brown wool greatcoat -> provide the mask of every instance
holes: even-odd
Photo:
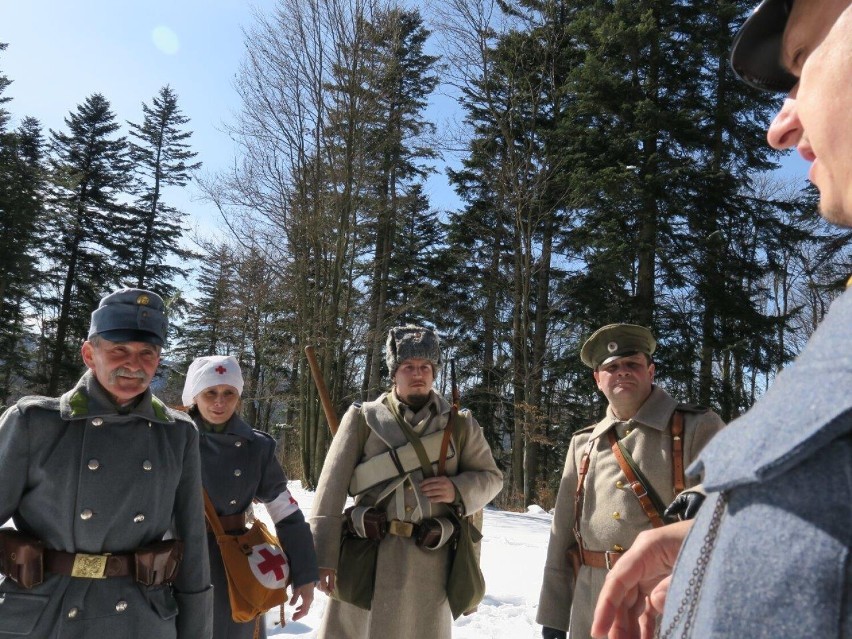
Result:
[[[371,610],[367,611],[336,600],[330,600],[318,635],[319,639],[369,639],[397,637],[409,639],[450,639],[452,621],[446,593],[449,558],[449,546],[434,550],[424,550],[416,546],[413,539],[389,535],[380,542],[377,562],[375,590]],[[365,403],[362,408],[370,430],[362,451],[359,439],[359,410],[354,406],[346,413],[326,458],[312,510],[311,524],[320,568],[337,569],[343,509],[351,476],[357,463],[388,451],[388,442],[395,447],[405,445],[408,441],[383,401],[398,401],[393,394],[385,393],[375,401]],[[462,411],[456,425],[465,429],[463,451],[447,460],[446,473],[454,484],[464,515],[475,513],[493,499],[502,488],[502,477],[479,425],[468,411]],[[431,504],[418,488],[424,474],[420,468],[404,476],[391,480],[368,490],[356,498],[357,505],[372,505],[383,490],[395,483],[399,486],[381,503],[389,518],[415,522],[447,513],[448,504]],[[421,437],[444,429],[451,408],[443,398],[433,392],[429,402],[416,413],[399,404],[401,414]]]
[[[577,543],[574,534],[574,501],[578,479],[578,469],[583,452],[590,439],[596,439],[590,454],[590,464],[585,483],[585,497],[580,526],[580,533],[588,550],[597,551],[628,549],[639,533],[652,527],[637,498],[629,488],[616,486],[628,482],[611,450],[606,432],[613,428],[632,457],[665,504],[672,502],[674,494],[669,422],[678,403],[661,388],[654,386],[648,398],[634,417],[626,421],[617,420],[610,407],[601,421],[576,433],[571,440],[558,493],[536,621],[544,626],[569,631],[571,639],[588,639],[595,606],[606,575],[606,569],[582,566],[573,589],[574,575],[566,554]],[[688,467],[705,445],[725,424],[713,411],[684,413],[684,468]],[[697,482],[686,477],[686,488],[695,487]]]

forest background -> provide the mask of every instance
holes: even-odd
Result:
[[[599,419],[605,405],[577,354],[584,339],[603,323],[626,321],[649,325],[658,337],[657,381],[677,398],[713,407],[728,421],[745,411],[799,351],[850,273],[849,232],[833,230],[817,217],[813,190],[778,178],[778,157],[763,140],[778,101],[737,84],[726,62],[732,37],[754,3],[694,0],[445,0],[418,7],[386,0],[277,0],[253,11],[234,83],[238,105],[225,128],[236,149],[231,163],[204,174],[177,86],[164,85],[135,113],[114,114],[109,98],[93,87],[56,130],[14,110],[2,57],[14,34],[0,36],[0,406],[32,392],[57,395],[80,376],[79,347],[99,297],[122,284],[152,288],[167,298],[173,325],[156,392],[177,405],[187,364],[196,356],[217,353],[238,356],[246,378],[242,416],[279,439],[287,472],[311,488],[317,480],[331,439],[304,356],[303,346],[314,345],[339,415],[353,402],[373,398],[389,385],[382,351],[388,327],[410,322],[434,326],[442,336],[445,361],[454,357],[464,403],[478,419],[507,480],[500,506],[551,505],[571,433]],[[191,179],[221,230],[190,228],[180,194]],[[439,203],[426,184],[442,168],[459,205]],[[434,109],[436,94],[457,117],[455,124]],[[446,367],[436,384],[448,393]]]

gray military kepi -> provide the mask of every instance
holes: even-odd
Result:
[[[134,288],[126,288],[115,291],[101,299],[99,306],[91,315],[91,322],[88,338],[96,335],[113,342],[142,342],[163,346],[167,335],[168,323],[162,298],[152,291]]]
[[[594,332],[584,344],[580,353],[582,362],[590,368],[595,369],[616,359],[634,354],[641,353],[651,356],[654,352],[656,347],[656,341],[649,329],[643,326],[631,324],[619,323],[606,325]]]
[[[732,49],[730,62],[734,72],[740,80],[753,87],[764,91],[788,93],[799,80],[781,64],[782,39],[784,31],[794,0],[763,0],[745,22],[735,38]]]

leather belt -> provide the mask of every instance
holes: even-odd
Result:
[[[131,553],[94,555],[79,553],[71,553],[49,549],[45,549],[43,557],[45,571],[60,574],[83,578],[103,578],[129,576],[135,576],[135,555]]]
[[[228,531],[241,530],[246,528],[246,513],[238,513],[238,514],[223,516],[218,516],[224,531]],[[207,527],[208,532],[212,531],[208,522]]]
[[[592,551],[585,549],[581,549],[580,556],[582,564],[592,567],[611,570],[624,551]]]

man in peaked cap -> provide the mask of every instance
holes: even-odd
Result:
[[[311,520],[320,569],[320,589],[335,596],[327,606],[318,637],[328,639],[369,639],[389,636],[410,639],[448,639],[451,635],[452,614],[447,595],[449,555],[454,530],[451,508],[464,517],[479,511],[499,493],[503,480],[479,425],[468,410],[461,410],[452,422],[451,444],[447,450],[445,474],[438,473],[441,442],[451,419],[451,405],[432,389],[435,376],[441,365],[440,345],[435,332],[425,327],[405,326],[391,329],[387,339],[386,360],[393,387],[375,400],[349,408],[333,441],[321,473]],[[341,564],[341,531],[344,520],[353,537],[378,541],[374,590],[367,604],[368,610],[344,600],[343,574],[352,567]],[[424,474],[427,461],[421,460],[411,442],[419,441],[431,467],[430,478]],[[348,492],[355,497],[355,508],[341,516]]]
[[[654,383],[655,366],[652,359],[657,342],[646,327],[629,324],[610,324],[594,332],[581,348],[581,361],[592,370],[595,382],[608,401],[607,413],[599,423],[577,431],[570,441],[558,495],[550,537],[537,618],[543,626],[543,639],[565,639],[568,630],[572,639],[589,638],[595,602],[607,574],[642,531],[694,515],[704,497],[696,479],[685,479],[683,469],[724,425],[718,415],[704,408],[681,404]]]
[[[852,341],[848,338],[852,317],[852,293],[846,288],[793,364],[785,369],[756,404],[708,445],[690,472],[702,472],[708,500],[696,519],[642,535],[608,578],[596,612],[595,635],[613,638],[646,636],[663,607],[662,636],[725,639],[747,637],[836,638],[852,636],[852,393]],[[786,100],[768,129],[768,144],[778,149],[795,148],[811,166],[808,177],[820,191],[820,215],[844,227],[852,224],[852,0],[764,0],[744,24],[734,42],[731,63],[738,77],[756,89],[786,93]]]
[[[198,433],[187,416],[169,409],[148,389],[159,363],[168,325],[162,299],[155,293],[139,289],[122,289],[104,297],[93,314],[89,334],[80,351],[88,370],[73,389],[58,398],[24,397],[0,417],[0,522],[13,518],[17,531],[0,531],[0,570],[6,578],[0,584],[0,637],[87,639],[94,637],[130,637],[194,639],[212,637],[212,601],[202,501]]]

